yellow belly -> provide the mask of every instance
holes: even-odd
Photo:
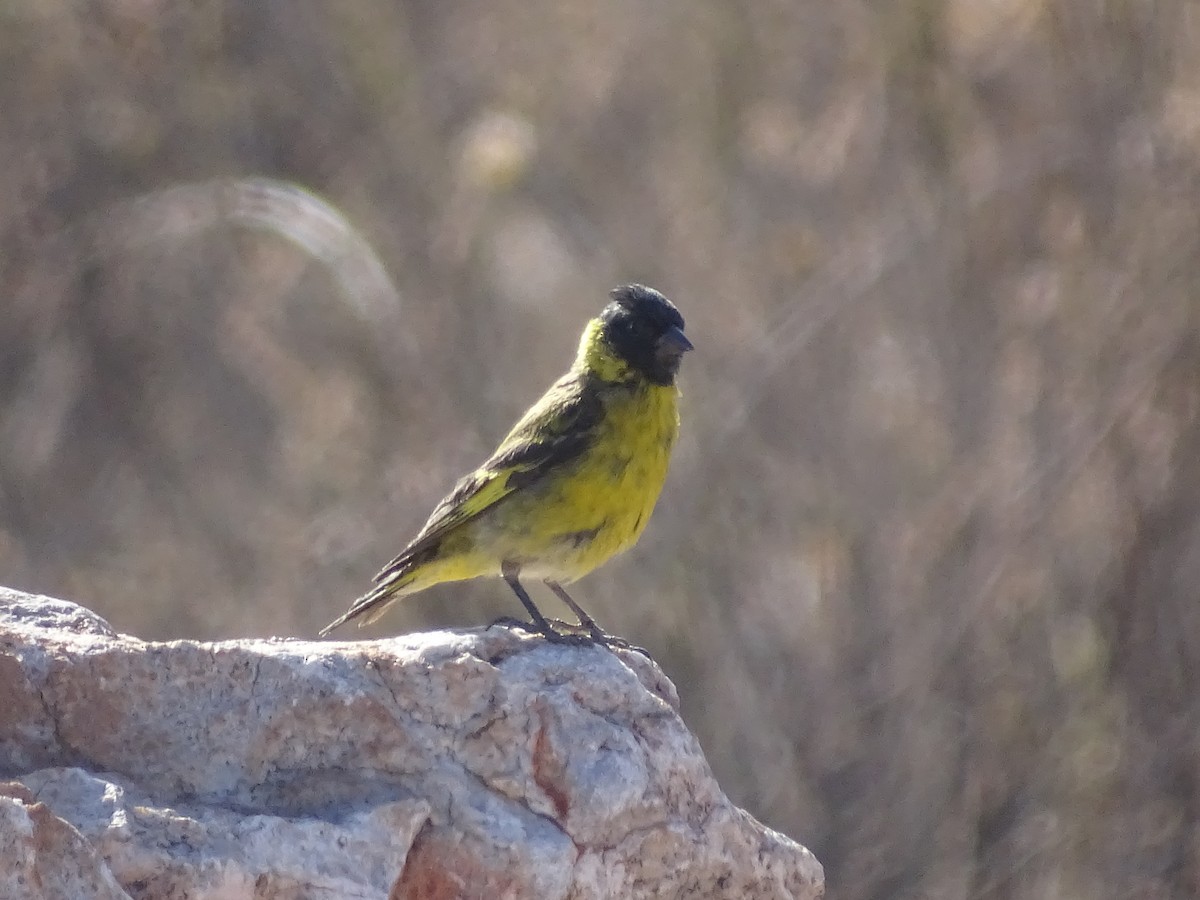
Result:
[[[539,509],[559,509],[558,515],[538,515],[531,501],[528,519],[531,525],[528,535],[513,548],[527,573],[566,582],[580,577],[636,543],[651,516],[666,477],[670,455],[678,432],[677,389],[648,385],[631,394],[623,393],[613,397],[595,446],[572,466],[571,475],[548,482]]]
[[[510,495],[447,538],[437,560],[424,565],[405,593],[443,582],[499,574],[502,561],[518,562],[524,575],[570,583],[636,543],[649,520],[665,480],[670,454],[678,433],[677,388],[645,384],[636,389],[613,388],[602,397],[606,407],[594,445],[563,468]]]

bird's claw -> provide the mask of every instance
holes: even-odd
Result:
[[[592,636],[581,632],[571,633],[563,633],[552,629],[542,633],[548,642],[557,644],[575,646],[593,646],[597,643]]]
[[[619,649],[626,650],[638,653],[644,656],[648,659],[652,659],[649,651],[642,647],[633,644],[629,641],[623,638],[600,631],[598,634],[591,634],[590,636],[593,642],[604,646],[610,649]]]
[[[623,638],[608,633],[593,619],[589,616],[583,615],[579,625],[573,627],[577,629],[587,631],[592,641],[596,644],[604,646],[611,650],[622,649],[640,653],[648,659],[652,659],[651,655],[645,648],[635,645]]]
[[[650,659],[651,655],[646,649],[633,644],[625,639],[605,632],[594,621],[584,624],[573,624],[560,619],[548,618],[546,621],[550,627],[544,631],[537,623],[527,622],[508,615],[494,620],[488,627],[506,627],[516,629],[530,634],[541,635],[549,642],[563,645],[580,646],[600,645],[612,649],[621,649],[639,653]]]
[[[510,616],[504,616],[493,620],[487,628],[504,627],[520,630],[532,634],[540,634],[545,635],[546,631],[539,627],[537,623],[529,622]],[[551,626],[551,630],[560,629],[561,633],[571,636],[579,634],[584,630],[582,626],[573,624],[560,619],[548,618],[547,622]]]

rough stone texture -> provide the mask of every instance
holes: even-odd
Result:
[[[66,900],[129,898],[93,845],[71,824],[54,814],[46,804],[37,800],[36,793],[16,781],[0,785],[0,898],[42,897]]]
[[[266,898],[496,898],[711,897],[814,898],[822,895],[822,868],[807,850],[733,806],[716,785],[702,752],[678,716],[676,691],[657,666],[636,653],[556,646],[499,628],[472,634],[430,633],[374,642],[322,643],[287,640],[147,643],[114,632],[103,620],[71,603],[0,590],[0,777],[0,856],[0,897]]]

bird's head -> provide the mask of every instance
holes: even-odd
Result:
[[[619,287],[611,292],[611,301],[589,325],[580,348],[580,358],[587,368],[605,380],[624,380],[630,374],[637,374],[655,384],[664,386],[673,384],[684,353],[694,347],[683,332],[684,321],[676,307],[659,292],[641,285],[633,284]]]

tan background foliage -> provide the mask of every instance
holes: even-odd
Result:
[[[1200,326],[1195,295],[1200,268],[1200,17],[1194,3],[1007,0],[548,2],[29,0],[0,6],[0,582],[85,602],[122,629],[148,638],[311,635],[361,591],[463,470],[479,461],[516,416],[569,361],[579,330],[616,282],[644,280],[678,301],[697,349],[684,364],[684,434],[661,506],[640,548],[581,583],[576,593],[610,628],[648,646],[679,685],[687,716],[732,798],[815,849],[836,898],[1184,898],[1200,894],[1200,606]],[[478,624],[518,609],[500,582],[478,582],[415,597],[368,634]]]

